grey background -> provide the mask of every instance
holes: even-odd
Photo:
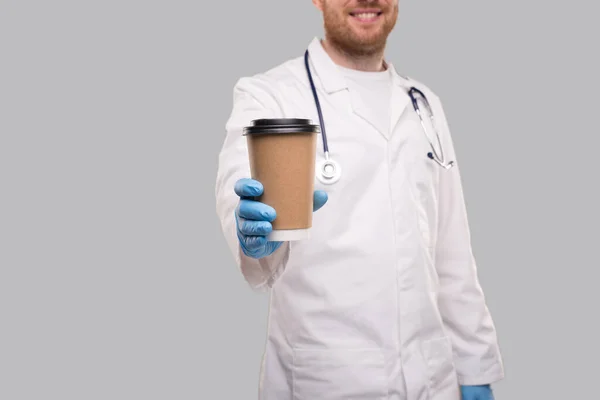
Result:
[[[233,84],[239,77],[263,71],[301,53],[312,38],[322,34],[321,16],[310,1],[213,2],[185,1],[0,1],[0,400],[255,399],[266,324],[267,297],[251,292],[236,269],[222,237],[215,212],[214,188],[217,160],[231,106]],[[482,283],[497,326],[507,372],[506,380],[495,386],[497,399],[597,399],[598,352],[598,183],[597,175],[599,66],[596,40],[600,35],[593,2],[505,1],[501,2],[422,0],[401,2],[399,22],[390,39],[388,56],[402,72],[427,83],[443,98],[461,162],[474,245]]]

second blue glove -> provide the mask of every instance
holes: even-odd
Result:
[[[490,385],[475,385],[473,386],[461,386],[461,390],[462,400],[494,400],[493,392]]]
[[[266,237],[272,230],[271,222],[276,218],[276,211],[270,206],[261,202],[251,199],[256,196],[260,196],[263,192],[263,185],[255,179],[244,178],[237,181],[234,189],[236,194],[240,197],[240,201],[235,211],[235,215],[237,234],[242,250],[246,256],[258,259],[265,257],[271,254],[281,246],[282,242],[268,241]],[[326,192],[318,190],[314,192],[313,211],[317,211],[327,202],[328,198]]]

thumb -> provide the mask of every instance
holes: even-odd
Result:
[[[327,193],[321,190],[317,190],[314,192],[313,199],[313,212],[319,210],[327,202],[328,198],[328,197]]]

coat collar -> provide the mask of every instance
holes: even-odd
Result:
[[[349,88],[346,81],[336,65],[323,48],[319,38],[315,37],[308,46],[309,56],[309,61],[312,65],[316,73],[312,75],[317,75],[323,89],[328,95],[338,91]]]
[[[323,48],[320,39],[315,36],[308,46],[309,58],[309,64],[312,64],[313,80],[318,80],[323,91],[329,95],[343,90],[348,89],[348,84],[342,73]],[[385,64],[392,74],[391,119],[390,132],[394,130],[396,124],[410,101],[407,92],[409,88],[409,81],[404,77],[398,74],[393,64],[385,59]],[[351,103],[353,112],[368,122],[372,120],[373,116],[369,109],[368,105],[364,104],[360,98],[356,96],[351,96]],[[381,132],[384,137],[389,138],[389,132]]]

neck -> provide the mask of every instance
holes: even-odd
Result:
[[[384,71],[387,67],[384,58],[384,49],[362,54],[353,54],[337,46],[326,38],[321,42],[324,49],[335,63],[345,68],[353,69],[362,71],[373,72]]]

